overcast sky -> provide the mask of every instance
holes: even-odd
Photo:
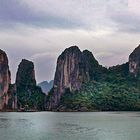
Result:
[[[120,64],[128,61],[128,56],[132,51],[140,42],[140,0],[0,0],[0,48],[6,51],[9,58],[10,68],[12,75],[12,81],[14,81],[16,72],[18,65],[22,58],[28,59],[33,61],[35,65],[36,75],[37,82],[53,79],[56,65],[56,61],[59,54],[66,48],[73,45],[77,45],[82,50],[87,49],[93,52],[94,55],[101,65],[110,66]]]

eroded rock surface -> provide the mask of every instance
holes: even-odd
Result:
[[[92,67],[96,67],[99,66],[98,62],[97,62],[92,53],[87,50],[83,51],[83,52],[76,46],[72,46],[72,47],[65,49],[65,51],[58,57],[56,71],[54,81],[53,89],[50,101],[49,102],[49,109],[55,108],[59,103],[60,99],[62,95],[65,91],[65,89],[68,89],[73,92],[73,91],[80,90],[82,84],[92,79],[94,79],[94,68]]]
[[[2,110],[6,107],[8,103],[8,98],[9,100],[8,95],[9,84],[11,83],[11,75],[9,70],[8,59],[6,53],[2,50],[0,50],[0,110]]]
[[[129,58],[129,72],[135,75],[136,77],[140,71],[140,45],[136,48],[135,49],[130,55]]]

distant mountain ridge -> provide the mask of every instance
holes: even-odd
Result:
[[[38,84],[39,88],[40,86],[42,90],[47,96],[48,94],[48,92],[52,89],[53,85],[53,81],[54,82],[52,79],[51,81],[47,82],[49,81],[44,81]]]

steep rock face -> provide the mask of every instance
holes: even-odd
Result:
[[[77,46],[72,46],[72,47],[65,49],[65,51],[58,57],[56,71],[54,81],[52,96],[48,106],[49,109],[56,108],[59,103],[60,99],[62,95],[65,91],[65,89],[69,89],[71,91],[75,91],[80,89],[83,82],[86,82],[92,79],[94,79],[93,72],[93,66],[97,66],[99,65],[92,54],[92,53],[87,50],[86,50],[82,52],[80,50]]]
[[[92,52],[88,51],[89,50],[84,50],[82,53],[82,61],[83,67],[82,68],[85,74],[85,72],[88,74],[89,78],[89,80],[97,80],[100,75],[100,71],[101,73],[105,68],[100,65],[99,64],[98,62],[93,55]]]
[[[33,62],[29,61],[25,59],[23,59],[19,65],[16,77],[16,84],[17,88],[22,87],[20,86],[25,86],[36,85],[35,74],[34,66]]]
[[[18,109],[17,104],[17,97],[16,88],[16,84],[10,84],[9,87],[8,94],[9,98],[7,108],[9,110],[17,110]]]
[[[16,77],[16,84],[17,98],[18,108],[22,109],[33,110],[44,110],[44,103],[45,95],[42,91],[40,87],[36,86],[36,82],[35,75],[34,65],[33,62],[23,59],[19,65]]]
[[[129,72],[135,75],[136,77],[137,75],[140,71],[140,45],[130,54],[129,59]]]
[[[4,109],[8,103],[8,92],[7,94],[9,86],[9,85],[11,82],[11,77],[8,64],[8,59],[6,53],[4,51],[0,50],[0,110]]]

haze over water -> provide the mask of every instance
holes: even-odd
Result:
[[[35,113],[0,113],[0,139],[3,140],[140,140],[140,112],[104,112],[82,113],[70,113],[42,112],[39,112]]]

